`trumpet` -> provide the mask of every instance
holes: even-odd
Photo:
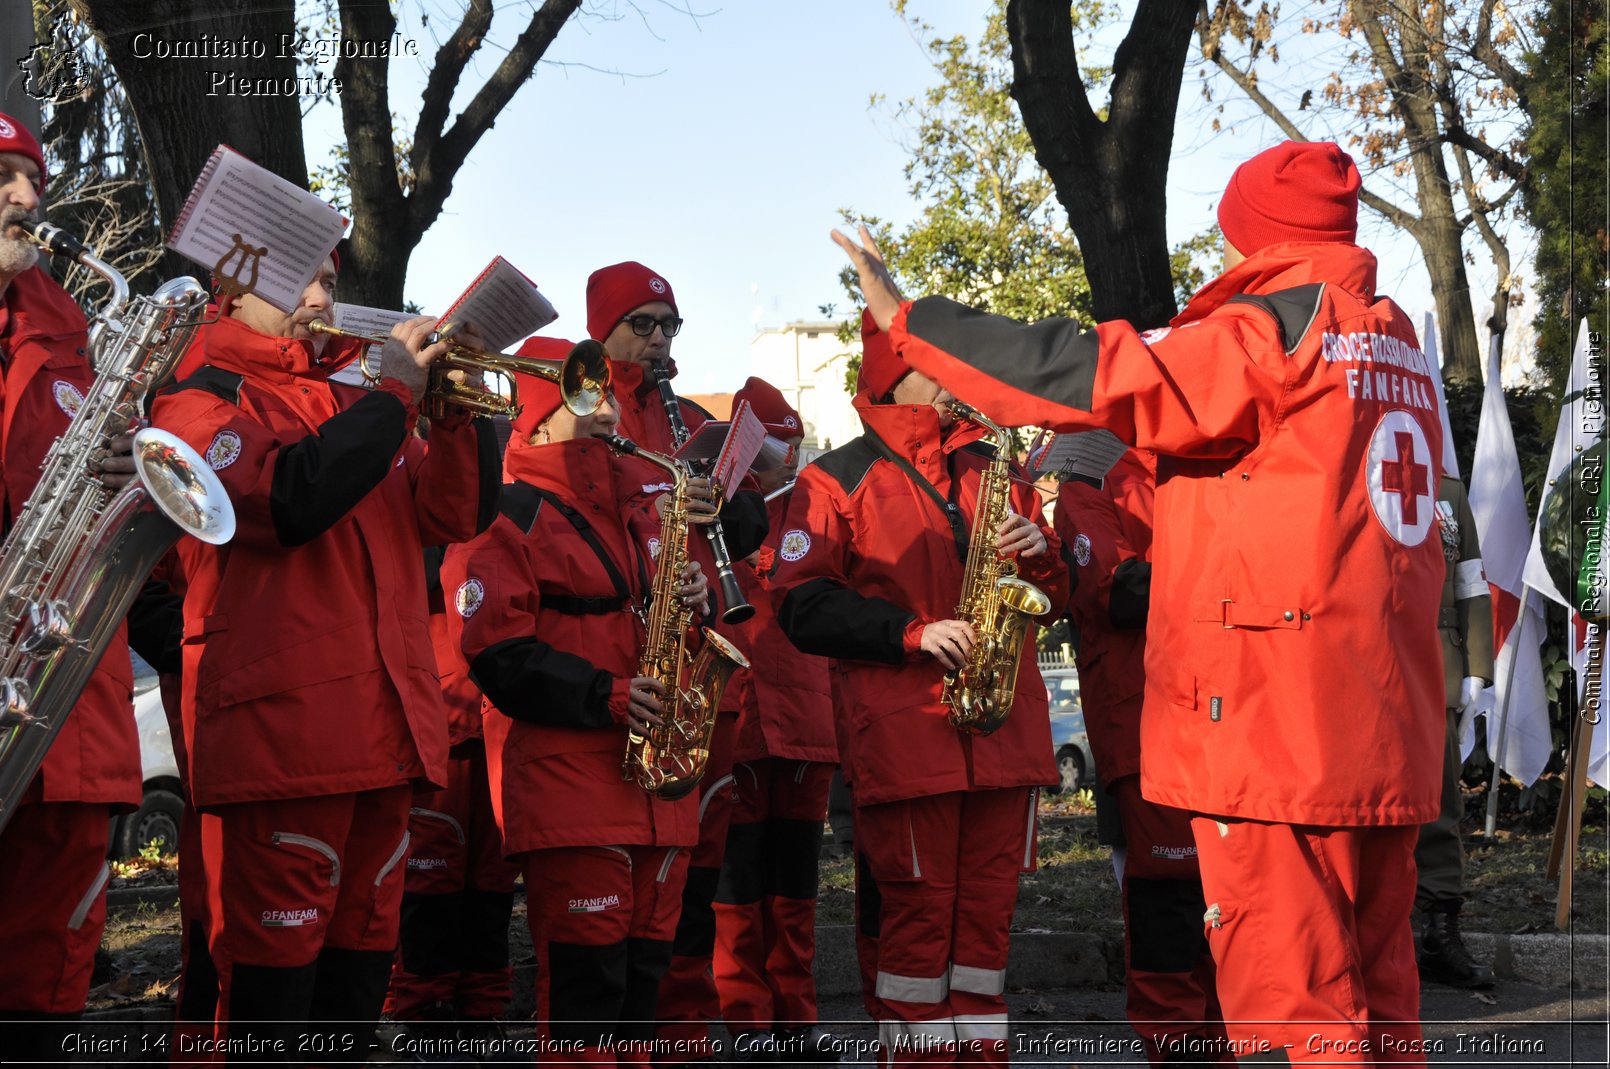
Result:
[[[513,419],[521,410],[514,375],[524,373],[559,384],[563,405],[580,417],[595,413],[611,387],[612,379],[607,357],[600,343],[589,341],[578,343],[564,360],[551,360],[482,350],[448,338],[448,331],[433,332],[429,342],[449,341],[448,352],[432,364],[423,411],[428,418],[440,418],[450,405],[479,413]],[[341,329],[317,319],[307,323],[310,332],[383,344],[390,336]],[[507,380],[507,395],[451,377],[452,371],[499,374]],[[367,349],[359,358],[359,369],[366,381],[377,382],[380,376],[369,368]]]

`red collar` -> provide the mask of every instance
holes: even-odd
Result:
[[[1170,323],[1175,326],[1202,319],[1235,295],[1269,293],[1313,282],[1322,282],[1338,286],[1367,302],[1374,300],[1377,262],[1373,254],[1357,245],[1337,242],[1318,243],[1283,243],[1262,248],[1233,268],[1204,285]]]

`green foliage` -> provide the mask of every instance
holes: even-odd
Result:
[[[1610,294],[1607,290],[1610,204],[1607,198],[1607,123],[1610,119],[1610,28],[1603,4],[1586,4],[1570,0],[1550,0],[1545,16],[1539,20],[1540,44],[1528,60],[1530,126],[1527,131],[1529,180],[1523,190],[1523,208],[1539,238],[1535,265],[1540,310],[1535,322],[1538,335],[1538,362],[1552,383],[1565,383],[1579,322],[1584,317],[1600,332],[1610,326]]]

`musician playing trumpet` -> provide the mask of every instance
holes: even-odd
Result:
[[[656,678],[638,673],[661,524],[655,513],[656,487],[645,491],[640,467],[601,440],[619,430],[619,408],[609,393],[594,414],[580,417],[561,405],[556,386],[522,374],[517,383],[525,404],[507,448],[500,516],[482,536],[448,550],[442,571],[449,625],[471,678],[485,695],[483,726],[494,814],[503,835],[504,853],[523,866],[536,968],[536,1014],[541,1062],[647,1063],[658,984],[669,962],[690,850],[697,838],[698,800],[693,793],[670,802],[622,776],[629,731],[643,734],[661,723],[669,697]],[[678,592],[684,604],[703,612],[709,595],[699,564],[689,561]]]
[[[430,365],[446,347],[429,339],[435,321],[421,317],[395,326],[382,351],[380,381],[372,391],[329,380],[362,346],[310,335],[308,323],[329,318],[339,266],[332,253],[288,313],[251,294],[220,299],[219,319],[201,330],[201,366],[157,397],[152,420],[183,437],[205,457],[228,491],[239,525],[234,541],[217,548],[186,539],[178,548],[186,584],[182,705],[185,775],[200,818],[200,855],[184,860],[203,869],[210,912],[186,964],[185,986],[216,971],[218,1039],[281,1038],[291,1050],[309,1020],[377,1021],[397,941],[409,809],[415,787],[445,784],[446,715],[432,651],[422,560],[423,546],[467,540],[491,522],[498,485],[496,439],[489,420],[455,410],[433,424],[427,446],[413,434]],[[352,1039],[359,1058],[367,1037]]]
[[[1040,500],[1021,470],[1011,465],[1005,516],[993,530],[980,530],[973,518],[991,455],[979,445],[980,429],[955,421],[937,384],[903,365],[882,334],[866,320],[856,406],[866,433],[806,466],[797,481],[778,542],[774,597],[782,628],[801,651],[839,660],[839,738],[845,776],[854,791],[858,874],[858,942],[865,1002],[878,1027],[885,1058],[897,1062],[943,1056],[999,1063],[1006,1061],[1005,966],[1019,873],[1034,869],[1037,787],[1055,780],[1046,691],[1037,667],[1030,623],[1005,723],[985,734],[958,730],[943,699],[945,674],[966,664],[978,635],[956,612],[970,553],[1014,558],[1019,574],[1060,608],[1067,596],[1067,572],[1056,536],[1040,520]]]

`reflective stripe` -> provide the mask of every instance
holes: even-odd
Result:
[[[914,878],[920,879],[922,875],[919,860],[917,846],[915,839],[914,829],[910,822],[909,812],[908,815],[908,834],[910,842],[912,874]]]
[[[794,782],[802,785],[808,766],[806,762],[802,761],[797,764],[797,768],[794,777]]]
[[[276,832],[271,835],[271,843],[275,845],[287,844],[305,846],[321,854],[328,859],[332,867],[330,886],[340,886],[341,862],[335,851],[327,843],[312,837],[294,833]]]
[[[879,1020],[878,1025],[878,1039],[884,1053],[879,1064],[887,1064],[891,1053],[896,1052],[927,1049],[939,1045],[955,1044],[957,1037],[957,1032],[953,1018],[943,1018],[927,1021],[907,1021]]]
[[[671,866],[681,847],[672,847],[665,856],[655,882],[662,883],[666,882]]]
[[[405,830],[400,841],[393,854],[383,867],[379,870],[373,884],[378,887],[398,863],[406,856],[410,840],[410,833]]]
[[[602,847],[602,849],[613,851],[618,853],[625,857],[630,868],[632,864],[632,857],[630,852],[626,847],[615,845]]]
[[[949,982],[951,989],[989,996],[999,996],[1004,992],[1005,969],[986,969],[953,964],[950,968]]]
[[[1229,828],[1227,824],[1221,821],[1214,820],[1214,822],[1219,834],[1221,838],[1228,835]]]
[[[76,907],[67,924],[69,930],[77,930],[81,927],[97,898],[105,887],[109,879],[109,866],[104,860],[99,868],[86,893]]]
[[[961,1042],[976,1041],[1005,1043],[1007,1039],[1009,1022],[1007,1014],[992,1014],[990,1015],[959,1015],[954,1018],[954,1025],[957,1038]]]
[[[1029,870],[1035,861],[1034,852],[1036,843],[1035,824],[1037,812],[1038,788],[1029,789],[1027,821],[1023,860],[1020,868],[1025,871]]]
[[[918,1004],[937,1004],[945,998],[949,990],[949,976],[945,974],[935,977],[918,977],[906,976],[878,971],[875,992],[878,998]]]
[[[410,817],[416,816],[446,822],[453,830],[460,844],[466,844],[467,838],[461,823],[453,816],[444,812],[418,807],[413,807],[409,809]]]
[[[1454,592],[1455,600],[1464,600],[1490,594],[1489,584],[1484,572],[1482,559],[1478,557],[1458,562],[1454,577]]]
[[[699,814],[699,819],[702,824],[706,810],[720,788],[727,784],[735,782],[734,776],[730,773],[716,781],[707,788],[701,799]]]

